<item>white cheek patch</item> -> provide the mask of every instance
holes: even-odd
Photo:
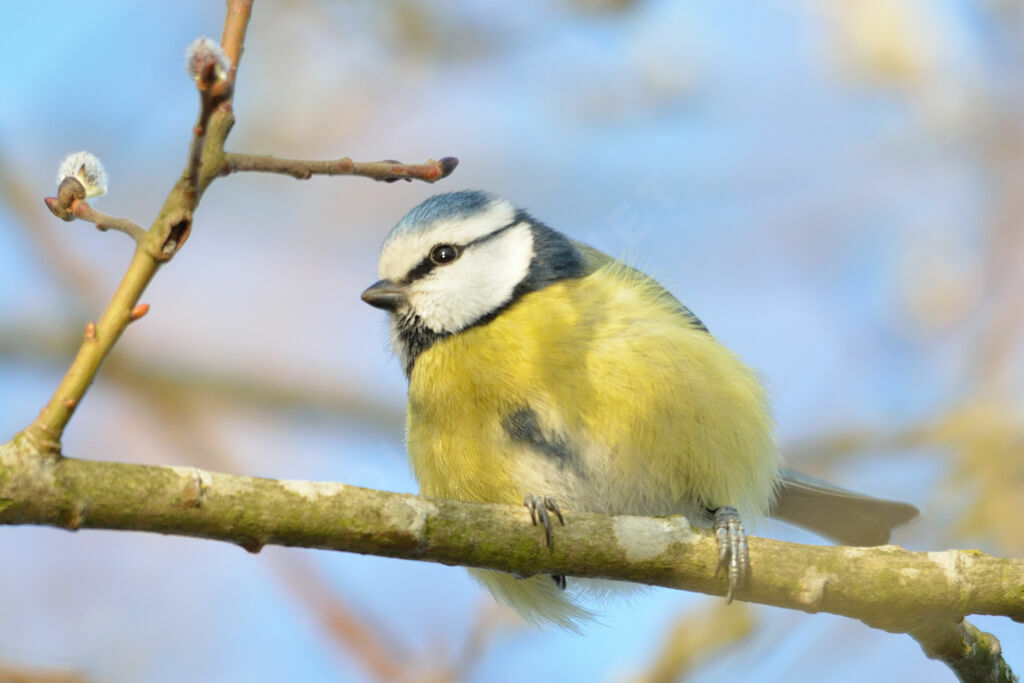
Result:
[[[526,278],[534,254],[532,233],[527,223],[521,223],[492,238],[469,247],[457,261],[436,268],[424,278],[410,284],[408,292],[411,307],[427,327],[437,332],[454,333],[460,331],[508,302],[516,286]]]

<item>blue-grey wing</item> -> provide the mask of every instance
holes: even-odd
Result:
[[[877,498],[838,487],[830,483],[793,470],[782,469],[777,498],[771,516],[814,531],[843,545],[858,546],[876,546],[888,543],[892,529],[918,516],[919,512],[916,507],[905,503]]]

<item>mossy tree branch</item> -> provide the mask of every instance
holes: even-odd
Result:
[[[718,549],[710,532],[692,529],[684,518],[649,518],[569,512],[566,526],[557,528],[554,549],[545,548],[543,532],[530,524],[526,508],[436,499],[366,489],[337,483],[271,480],[209,472],[193,468],[145,466],[76,460],[57,456],[41,458],[23,438],[0,448],[0,524],[40,524],[69,529],[96,528],[155,532],[228,541],[254,553],[267,544],[319,548],[501,570],[524,576],[546,573],[623,580],[718,595],[725,594],[725,580],[715,574]],[[997,558],[977,551],[913,552],[893,546],[862,548],[813,546],[756,538],[750,541],[752,575],[738,594],[738,599],[813,613],[826,612],[858,619],[872,627],[915,636],[929,655],[947,661],[966,680],[976,680],[970,672],[1010,671],[999,655],[998,641],[962,621],[969,614],[1001,615],[1024,621],[1024,560]]]

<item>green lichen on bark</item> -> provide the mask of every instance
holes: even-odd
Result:
[[[948,665],[961,681],[984,681],[990,683],[1013,683],[1018,680],[1002,656],[1000,643],[992,634],[982,631],[966,621],[929,620],[909,633],[919,642],[926,656]]]
[[[721,595],[726,587],[723,577],[716,574],[717,546],[709,530],[691,529],[684,518],[616,517],[566,510],[566,526],[555,526],[553,548],[546,547],[543,529],[532,525],[525,507],[426,498],[324,482],[279,481],[210,472],[188,467],[163,467],[78,460],[32,450],[30,441],[0,445],[0,524],[41,524],[69,529],[92,528],[145,531],[229,541],[253,552],[268,544],[329,549],[506,571],[521,576],[545,573],[624,580]],[[895,547],[853,548],[813,546],[750,538],[751,574],[738,599],[806,611],[838,613],[892,632],[906,632],[928,644],[925,651],[960,671],[1001,671],[997,640],[964,624],[954,640],[948,630],[968,614],[998,614],[1021,618],[1024,561],[992,557],[976,552],[917,553]]]

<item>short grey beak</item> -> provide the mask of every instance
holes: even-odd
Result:
[[[375,307],[392,312],[396,311],[398,307],[407,301],[405,294],[401,288],[389,280],[380,280],[372,285],[363,292],[361,296],[362,300]]]

